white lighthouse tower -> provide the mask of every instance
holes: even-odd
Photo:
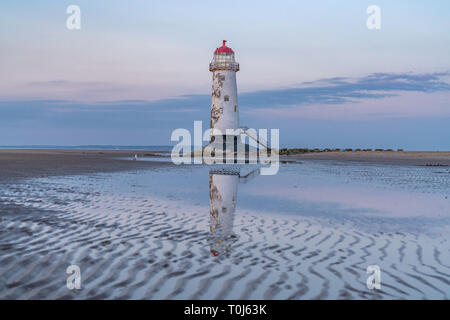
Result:
[[[235,60],[235,55],[233,50],[226,45],[226,40],[223,40],[223,45],[215,50],[209,69],[213,73],[212,86],[211,119],[210,123],[211,133],[211,144],[216,140],[219,130],[223,143],[223,147],[228,146],[236,146],[239,135],[235,135],[239,127],[239,111],[237,93],[236,72],[239,71],[239,65]],[[233,130],[233,134],[227,134],[227,130]],[[230,151],[233,151],[233,147]]]
[[[239,65],[236,61],[234,52],[230,47],[226,46],[226,40],[223,40],[222,46],[217,48],[214,52],[213,58],[209,66],[209,70],[213,73],[212,84],[212,91],[211,112],[210,127],[211,131],[209,144],[201,149],[193,152],[194,157],[206,157],[210,156],[219,157],[223,156],[223,159],[231,159],[236,163],[238,157],[243,156],[248,159],[258,159],[258,148],[241,142],[241,135],[247,136],[263,147],[267,148],[267,143],[253,134],[245,127],[240,127],[239,118],[239,110],[237,92],[236,74],[239,70]]]

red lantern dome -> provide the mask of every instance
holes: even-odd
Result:
[[[223,40],[223,45],[215,50],[214,54],[222,53],[229,54],[234,54],[234,51],[230,48],[227,46],[226,45],[226,40]]]
[[[235,62],[235,58],[234,51],[226,45],[226,40],[223,40],[223,45],[214,51],[213,59],[210,64],[210,71],[225,70],[235,71],[235,72],[239,71],[239,63]]]

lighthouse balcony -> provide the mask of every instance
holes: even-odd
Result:
[[[226,70],[235,71],[235,72],[239,71],[239,63],[235,62],[215,61],[214,61],[210,63],[209,70],[213,72],[213,71],[222,70]]]

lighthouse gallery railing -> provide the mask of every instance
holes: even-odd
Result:
[[[214,61],[210,63],[209,69],[210,71],[221,70],[228,70],[235,71],[235,72],[239,71],[239,63],[233,62],[216,62]]]

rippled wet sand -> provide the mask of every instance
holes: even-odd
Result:
[[[299,164],[284,164],[276,176],[247,175],[248,167],[225,172],[201,166],[159,168],[122,172],[32,179],[3,185],[1,196],[0,235],[0,298],[21,299],[315,299],[447,299],[450,294],[450,172],[448,168],[436,168],[305,161]],[[81,267],[82,290],[66,289],[66,269],[71,263]],[[366,286],[368,265],[378,265],[381,269],[381,290],[369,290]]]

